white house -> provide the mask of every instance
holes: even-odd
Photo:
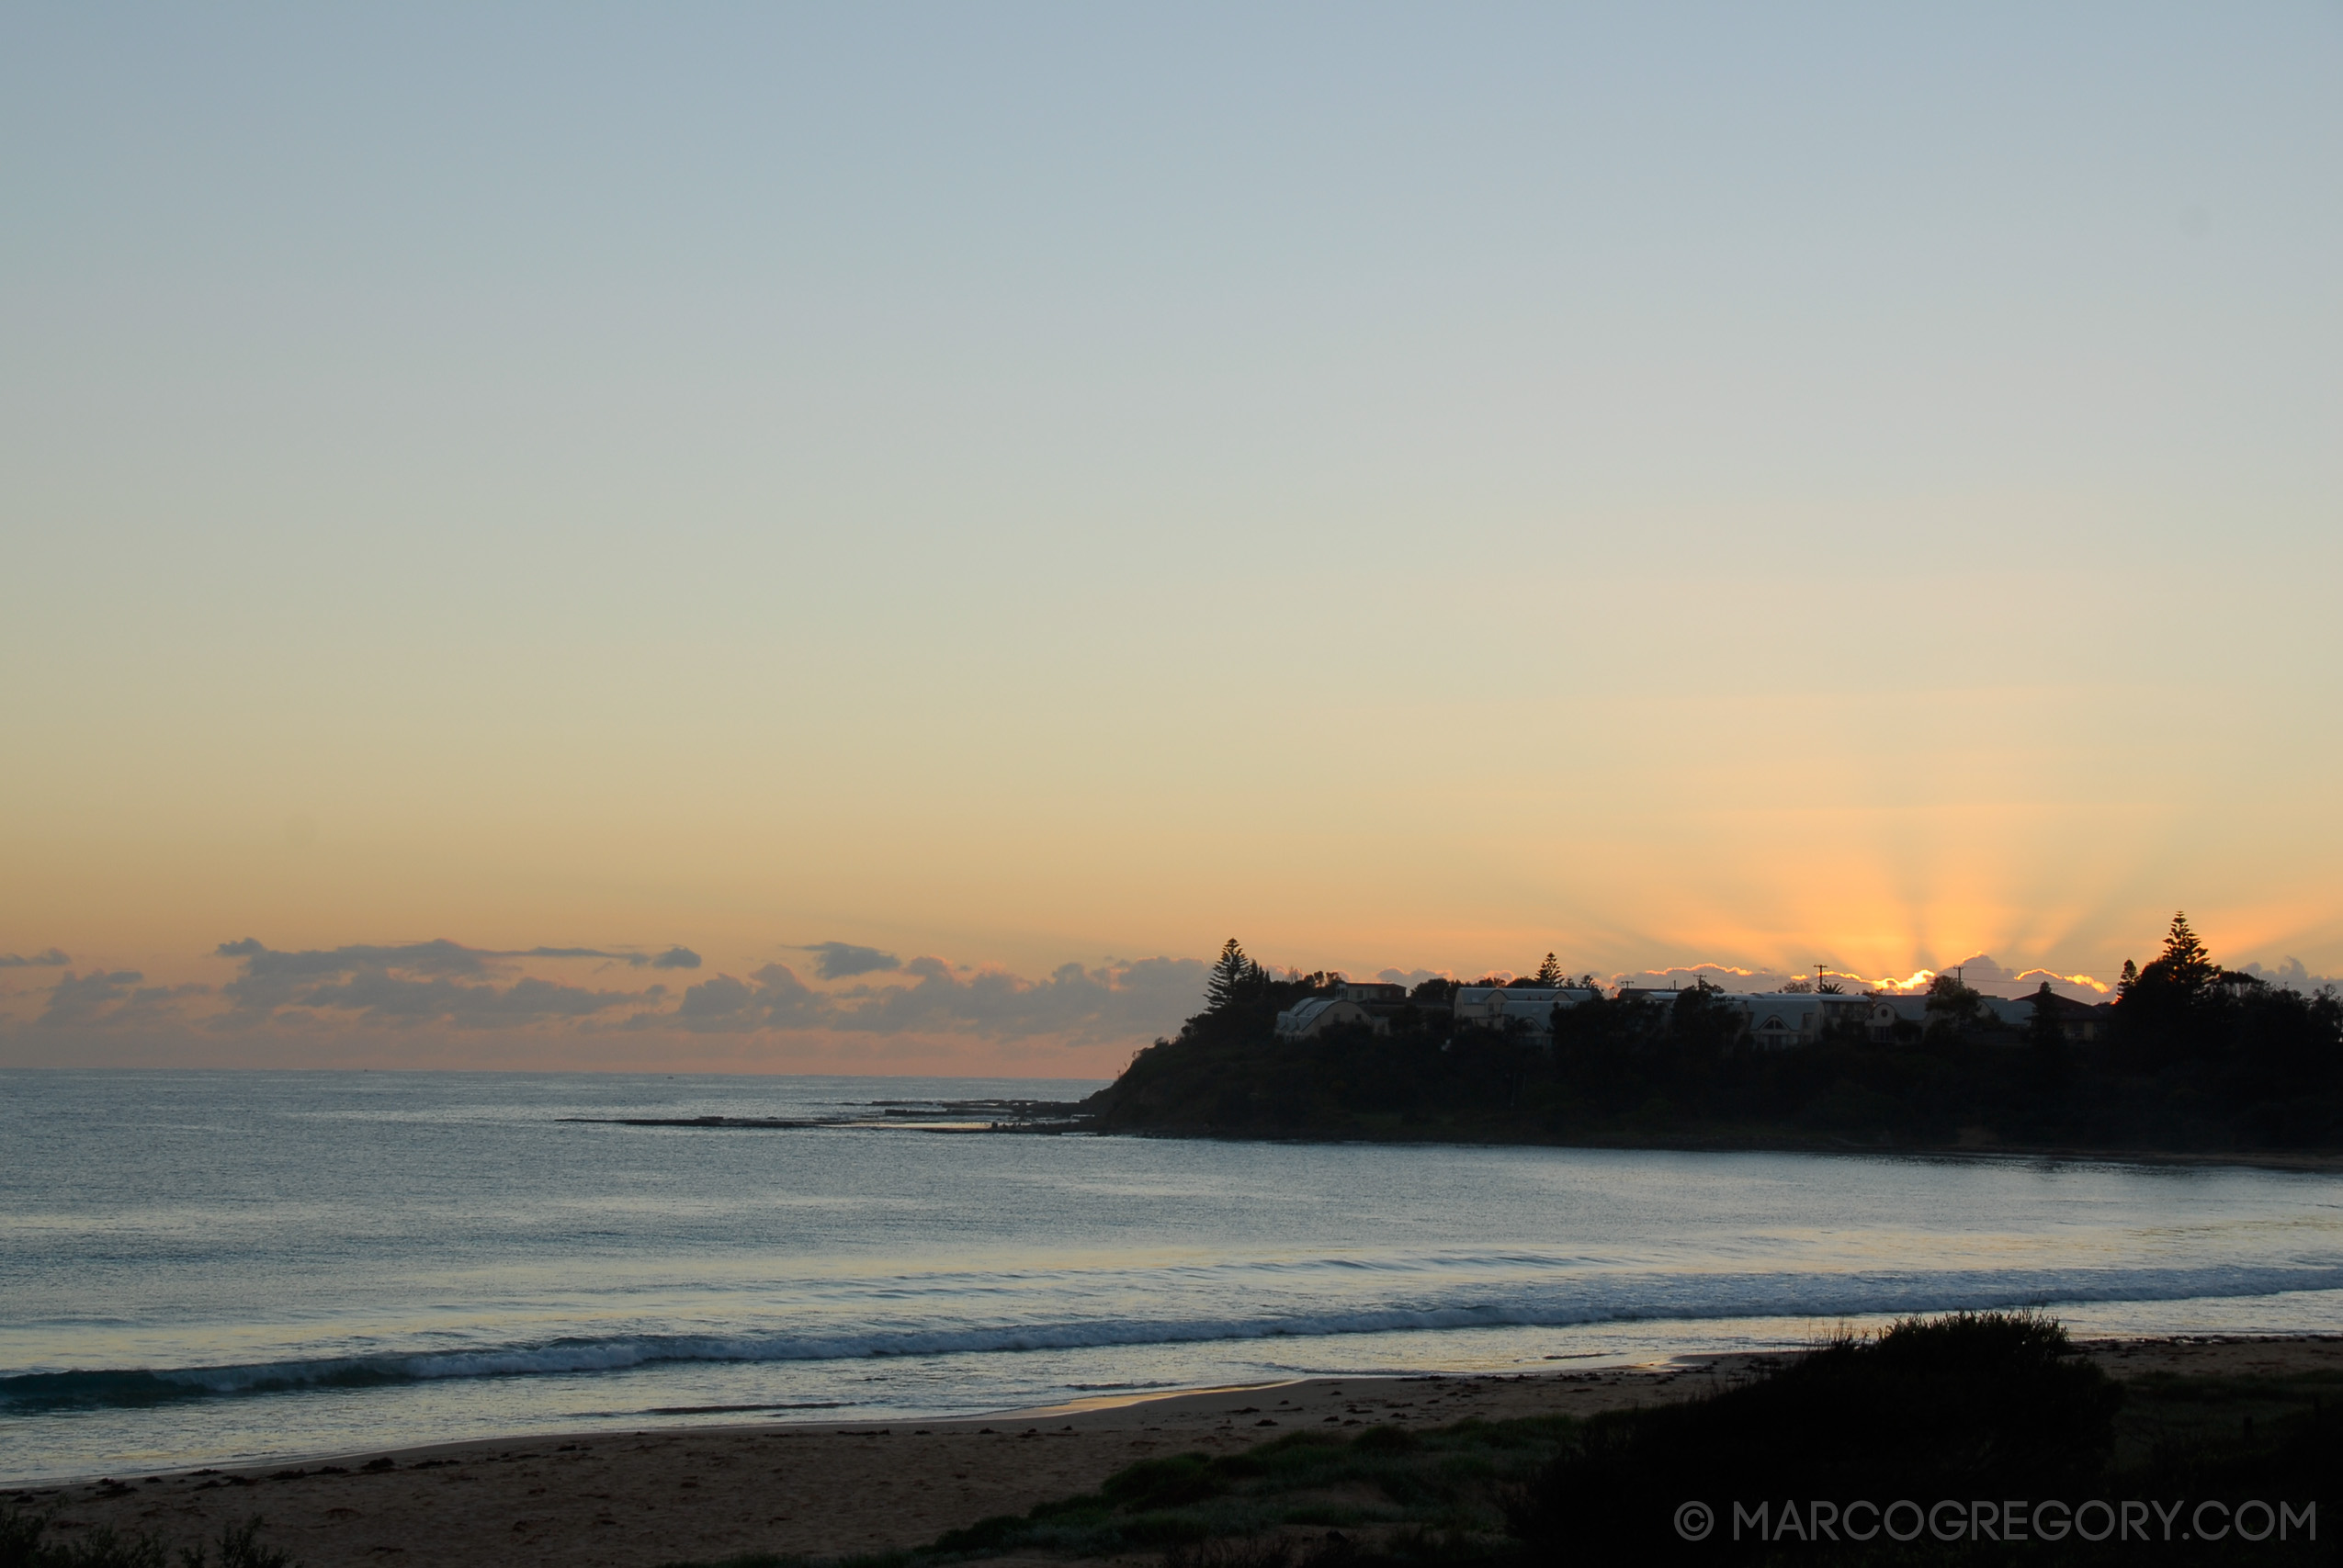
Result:
[[[1712,999],[1739,1009],[1748,1018],[1748,1035],[1751,1043],[1767,1048],[1816,1043],[1831,1025],[1844,1020],[1870,1021],[1872,997],[1828,992],[1798,991],[1793,992],[1726,993]]]
[[[1313,1037],[1330,1028],[1347,1024],[1366,1024],[1377,1033],[1388,1033],[1388,1021],[1368,1012],[1365,1008],[1340,995],[1311,997],[1277,1014],[1273,1032],[1280,1039],[1301,1039]]]

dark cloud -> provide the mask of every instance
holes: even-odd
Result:
[[[2249,962],[2243,965],[2242,972],[2255,976],[2271,986],[2309,993],[2329,987],[2343,985],[2337,977],[2312,975],[2300,958],[2290,955],[2276,966],[2266,966],[2258,962]]]
[[[581,1019],[608,1009],[636,1004],[640,999],[636,993],[594,991],[526,976],[504,986],[404,976],[371,970],[341,981],[308,987],[293,1003],[301,1008],[350,1012],[368,1021],[403,1024],[438,1022],[462,1027],[484,1027]]]
[[[490,959],[510,955],[471,949],[444,939],[396,945],[352,945],[328,950],[275,951],[249,937],[238,942],[221,943],[214,952],[220,956],[243,959],[246,977],[229,987],[232,996],[237,985],[332,976],[369,969],[393,969],[414,974],[451,976],[485,976]]]
[[[40,953],[27,956],[11,953],[0,953],[0,968],[30,967],[67,967],[73,961],[62,950],[52,947]]]
[[[545,946],[521,950],[476,950],[444,939],[393,945],[349,945],[329,950],[276,951],[251,938],[221,943],[214,950],[217,956],[243,959],[248,977],[266,979],[344,975],[378,967],[413,974],[473,978],[489,975],[493,961],[535,958],[598,960],[661,969],[697,968],[701,959],[689,950],[676,945],[656,955],[640,952]]]
[[[798,950],[815,953],[815,973],[822,980],[846,978],[871,973],[897,971],[902,967],[901,961],[894,955],[877,949],[832,941],[805,945]]]
[[[724,975],[689,987],[675,1012],[640,1014],[629,1021],[638,1028],[672,1023],[696,1032],[813,1029],[867,1033],[972,1033],[996,1038],[1051,1036],[1086,1044],[1167,1032],[1202,1004],[1206,965],[1201,960],[1160,958],[1089,967],[1070,963],[1038,982],[995,969],[959,971],[937,957],[920,957],[894,966],[913,978],[911,984],[862,985],[831,992],[814,991],[784,964],[768,964],[745,981]]]
[[[293,1034],[353,1024],[398,1030],[558,1028],[587,1032],[607,1028],[741,1035],[775,1032],[1052,1040],[1079,1044],[1139,1040],[1172,1031],[1202,1002],[1205,967],[1202,960],[1160,958],[1061,967],[1041,979],[835,942],[812,946],[816,974],[843,976],[843,983],[821,986],[776,962],[744,976],[717,975],[672,992],[664,982],[635,989],[594,988],[516,972],[520,959],[593,959],[662,972],[697,969],[700,957],[681,946],[637,955],[596,949],[484,950],[447,940],[280,952],[251,938],[220,944],[214,953],[236,963],[235,976],[214,992],[203,986],[149,987],[135,970],[67,975],[40,995],[46,1004],[33,1026],[75,1030],[103,1029],[135,1021],[205,1032],[279,1031]],[[187,1005],[206,994],[217,998],[209,1007]]]
[[[118,1026],[175,1019],[179,1000],[209,992],[209,987],[199,984],[147,987],[139,971],[112,971],[79,976],[69,972],[50,989],[48,1004],[37,1021],[39,1026],[63,1027]]]
[[[631,967],[650,967],[657,969],[697,968],[701,961],[697,953],[680,946],[672,946],[664,953],[653,954],[634,951],[615,951],[583,948],[539,947],[526,950],[477,950],[481,957],[492,959],[529,958],[583,958],[622,963]]]
[[[823,1024],[831,999],[805,986],[787,965],[765,964],[746,982],[726,975],[689,987],[674,1012],[637,1016],[636,1025],[673,1023],[696,1032],[742,1032],[766,1029],[819,1027]]]
[[[700,959],[687,949],[674,946],[659,954],[584,948],[472,949],[447,940],[391,945],[357,944],[334,949],[278,952],[251,938],[219,945],[216,954],[241,960],[243,972],[221,988],[244,1023],[289,1010],[344,1014],[368,1022],[401,1024],[436,1022],[462,1027],[487,1027],[583,1019],[645,1000],[644,993],[589,989],[526,976],[499,983],[498,964],[515,959],[589,959],[667,969],[697,967]]]

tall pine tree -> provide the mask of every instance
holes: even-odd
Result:
[[[1230,937],[1208,975],[1206,985],[1207,1012],[1219,1013],[1241,1003],[1264,977],[1264,971],[1247,956],[1237,938]]]
[[[2191,998],[2218,981],[2221,970],[2211,959],[2211,953],[2188,923],[2184,912],[2176,912],[2168,933],[2164,951],[2150,967],[2160,969],[2165,979]]]

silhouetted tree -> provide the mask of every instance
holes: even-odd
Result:
[[[2118,1032],[2134,1066],[2156,1069],[2184,1056],[2205,1053],[2218,1033],[2223,998],[2218,994],[2224,974],[2181,913],[2175,913],[2161,953],[2144,967],[2127,971],[2117,1006]]]
[[[1723,989],[1698,976],[1692,987],[1677,994],[1670,1020],[1670,1035],[1678,1047],[1680,1056],[1706,1060],[1739,1039],[1749,1022],[1740,1010],[1724,999]]]
[[[2033,1010],[2026,1035],[2035,1074],[2035,1088],[2047,1096],[2064,1095],[2069,1079],[2069,1055],[2060,999],[2046,980],[2040,983],[2037,992],[2030,998]]]
[[[1247,956],[1236,937],[1229,938],[1208,975],[1206,985],[1207,1012],[1225,1012],[1250,1000],[1268,976],[1262,967]]]
[[[1333,974],[1265,973],[1232,940],[1212,969],[1210,1008],[1136,1056],[1115,1085],[1092,1101],[1106,1126],[1304,1135],[1552,1140],[1714,1136],[1721,1126],[1795,1141],[1823,1136],[1930,1147],[1979,1124],[2014,1143],[2180,1149],[2343,1149],[2343,1001],[2331,987],[2312,996],[2221,968],[2181,919],[2147,967],[2131,966],[2109,1031],[2079,1042],[2064,1038],[2075,1006],[2039,987],[2023,1050],[1970,1048],[1964,1026],[1991,1024],[1977,992],[1947,975],[1930,987],[1930,1037],[1959,1046],[1912,1052],[1906,1023],[1892,1041],[1873,1041],[1858,1020],[1794,1050],[1752,1049],[1743,1006],[1703,976],[1665,1001],[1596,996],[1552,1012],[1550,1049],[1504,1031],[1453,1029],[1446,978],[1428,979],[1380,1035],[1363,1024],[1297,1041],[1274,1035],[1276,1014],[1334,983]]]
[[[2168,932],[2164,951],[2149,967],[2161,970],[2172,983],[2197,993],[2220,979],[2221,968],[2212,961],[2209,951],[2189,925],[2184,911],[2176,912]]]
[[[1941,1042],[1956,1036],[1975,1025],[1984,1010],[1982,996],[1953,975],[1941,974],[1931,976],[1925,1010],[1928,1015],[1927,1036],[1933,1042]]]
[[[1540,987],[1557,987],[1568,985],[1568,978],[1556,953],[1550,951],[1545,957],[1535,973],[1534,983]]]

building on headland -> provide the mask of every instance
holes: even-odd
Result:
[[[1868,1004],[1865,1020],[1867,1036],[1873,1043],[1888,1043],[1898,1037],[1898,1024],[1909,1025],[1913,1030],[1926,1027],[1926,993],[1914,993],[1909,995],[1874,994],[1865,998]]]
[[[1534,1040],[1550,1040],[1553,1033],[1552,1017],[1556,1007],[1571,1008],[1596,998],[1600,993],[1593,989],[1571,987],[1470,986],[1459,987],[1453,999],[1453,1015],[1457,1027],[1470,1026],[1522,1033]]]
[[[1928,1028],[1930,997],[1925,991],[1904,994],[1875,994],[1865,998],[1871,1005],[1866,1022],[1869,1038],[1877,1043],[1916,1038]],[[2111,1003],[2086,1003],[2051,992],[2050,1002],[2066,1040],[2086,1042],[2102,1038],[2111,1027],[2113,1009]],[[1980,996],[1977,1002],[1983,1017],[2006,1031],[2021,1033],[2029,1030],[2034,1019],[2037,993],[2013,998]]]
[[[1929,1026],[1928,993],[1868,992],[1855,993],[1805,989],[1758,992],[1707,990],[1708,1006],[1737,1011],[1744,1021],[1737,1038],[1764,1050],[1816,1044],[1831,1034],[1860,1035],[1876,1043],[1918,1040]],[[1428,1014],[1452,1016],[1454,1027],[1495,1031],[1543,1045],[1553,1043],[1555,1011],[1602,998],[1601,990],[1574,987],[1554,987],[1514,986],[1460,986],[1447,1005],[1425,1004]],[[1394,1018],[1410,1004],[1407,987],[1393,983],[1338,981],[1329,991],[1305,998],[1276,1016],[1275,1033],[1281,1039],[1306,1039],[1344,1025],[1364,1025],[1379,1034],[1389,1034]],[[2103,1038],[2111,1021],[2112,1005],[2086,1003],[2053,994],[2049,1001],[2067,1040],[2082,1042]],[[1978,997],[1981,1022],[2022,1034],[2032,1022],[2037,998],[2032,994],[2017,998]],[[1640,1001],[1669,1012],[1690,990],[1621,987],[1614,995],[1621,1001]]]
[[[1714,1000],[1740,1010],[1748,1018],[1747,1037],[1760,1047],[1774,1048],[1815,1043],[1838,1026],[1860,1027],[1869,1019],[1871,998],[1858,994],[1809,990],[1749,993],[1726,993]]]
[[[2054,993],[2044,996],[2040,992],[2017,999],[2027,1015],[2026,1023],[2031,1024],[2033,1011],[2039,1005],[2047,1005],[2059,1023],[2063,1037],[2069,1042],[2090,1042],[2105,1037],[2112,1025],[2113,1005],[2110,1002],[2088,1003]]]
[[[1377,1033],[1389,1033],[1391,1018],[1409,1001],[1406,986],[1387,982],[1358,982],[1338,979],[1329,991],[1305,998],[1276,1015],[1274,1032],[1279,1039],[1312,1038],[1327,1030],[1344,1025],[1365,1024]]]
[[[1369,1011],[1367,1008],[1339,994],[1309,997],[1276,1015],[1274,1032],[1279,1039],[1301,1039],[1314,1037],[1334,1027],[1364,1024],[1377,1033],[1389,1032],[1389,1019]]]
[[[1868,998],[1830,993],[1801,992],[1736,993],[1710,990],[1710,1006],[1734,1009],[1745,1017],[1744,1037],[1762,1047],[1812,1043],[1841,1021],[1862,1021]],[[1575,1007],[1600,998],[1600,991],[1579,987],[1465,987],[1455,992],[1454,1015],[1457,1025],[1505,1030],[1541,1043],[1552,1040],[1554,1010]],[[1639,1000],[1668,1010],[1689,992],[1622,987],[1618,999]]]
[[[1873,996],[1814,990],[1737,992],[1711,989],[1706,992],[1710,1006],[1736,1010],[1745,1020],[1743,1038],[1760,1047],[1772,1048],[1815,1043],[1836,1027],[1862,1027],[1871,1020]],[[1616,994],[1620,1000],[1637,1000],[1671,1010],[1681,998],[1693,993],[1684,989],[1622,987]]]

